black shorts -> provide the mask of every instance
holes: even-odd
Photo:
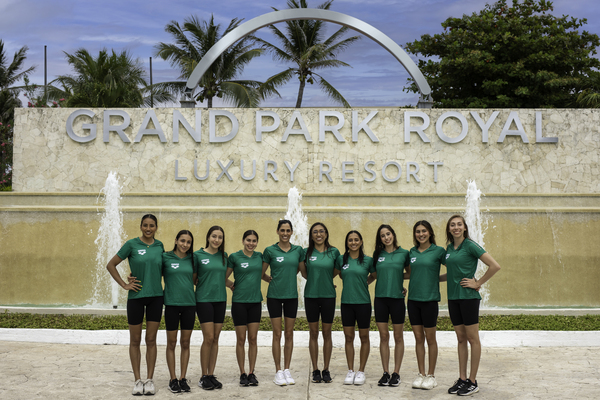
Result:
[[[328,324],[332,324],[335,313],[335,298],[307,298],[305,297],[304,301],[306,317],[308,322],[311,323],[319,322],[319,318],[321,318],[322,322]]]
[[[406,307],[403,298],[400,299],[384,297],[375,297],[374,302],[375,318],[377,323],[388,323],[390,315],[394,325],[400,324],[404,324],[405,320]]]
[[[267,307],[269,314],[270,318],[282,318],[282,309],[283,311],[283,316],[286,318],[290,318],[295,319],[297,315],[298,303],[298,298],[288,299],[281,299],[267,298]]]
[[[408,309],[409,319],[412,326],[423,326],[426,328],[432,328],[437,326],[437,319],[439,312],[438,301],[429,301],[425,302],[412,300],[408,299]]]
[[[455,326],[459,325],[463,325],[467,326],[477,324],[479,323],[478,319],[479,313],[480,299],[465,299],[463,300],[448,300],[448,309],[452,324]]]
[[[138,325],[143,323],[145,313],[146,321],[160,322],[162,317],[163,303],[163,296],[158,296],[154,297],[146,297],[135,299],[127,299],[127,319],[129,325]]]
[[[370,328],[371,314],[372,308],[370,303],[362,304],[347,304],[341,303],[341,311],[342,323],[345,328],[350,326],[354,327],[357,322],[358,324],[358,329],[366,329]]]
[[[173,306],[165,305],[165,323],[167,331],[177,331],[181,325],[181,330],[193,330],[195,321],[196,306]]]
[[[226,300],[221,302],[196,302],[196,310],[200,324],[212,322],[218,324],[223,324],[226,310]]]
[[[259,323],[261,318],[262,309],[261,302],[251,303],[247,303],[233,302],[231,306],[231,315],[235,326],[243,326],[247,325],[251,323]]]

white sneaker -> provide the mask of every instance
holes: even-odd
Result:
[[[135,381],[133,390],[132,391],[132,395],[143,395],[144,393],[144,385],[141,379],[139,379]]]
[[[422,374],[419,373],[415,379],[412,384],[412,388],[421,389],[422,389],[423,382],[425,378]]]
[[[283,372],[285,380],[288,386],[289,385],[293,385],[295,384],[295,380],[293,378],[289,369],[285,369]]]
[[[156,392],[154,383],[152,379],[149,379],[144,382],[144,395],[154,395],[155,393]]]
[[[437,386],[437,382],[434,376],[432,375],[427,375],[427,376],[423,378],[423,380],[421,388],[426,390],[430,390]]]
[[[363,371],[357,371],[354,380],[354,385],[362,385],[365,383],[366,377]]]
[[[354,384],[355,376],[355,372],[351,370],[349,370],[344,381],[344,385],[350,385]]]
[[[287,385],[287,382],[283,371],[282,370],[278,370],[276,374],[273,381],[276,385],[283,386]]]

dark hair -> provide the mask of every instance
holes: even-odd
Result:
[[[158,227],[157,218],[152,214],[146,214],[142,216],[140,224],[140,228],[143,224],[143,221],[148,218],[152,219],[155,223],[156,227]],[[154,234],[153,237],[154,239]]]
[[[258,242],[259,238],[259,236],[257,232],[253,230],[246,230],[243,235],[242,240],[245,240],[248,236],[252,235],[256,236]]]
[[[362,236],[359,231],[353,230],[352,230],[347,233],[345,240],[345,252],[343,256],[343,265],[347,264],[349,255],[348,239],[351,234],[357,234],[362,242],[363,240]],[[360,264],[362,264],[364,260],[364,244],[362,244],[359,249],[359,255],[358,260]]]
[[[219,231],[223,233],[223,239],[221,244],[218,249],[219,253],[220,251],[222,255],[222,261],[224,265],[228,265],[226,263],[225,250],[224,252],[225,244],[225,233],[222,227],[218,226],[215,225],[210,228],[207,233],[206,238],[206,243],[205,248],[209,248],[209,239],[212,233],[213,232],[218,230]]]
[[[290,228],[293,232],[293,226],[291,221],[284,219],[280,220],[278,222],[277,230],[279,230],[280,229],[282,225],[287,224],[291,225],[290,226]]]
[[[176,236],[175,241],[178,242],[177,241],[181,236],[185,234],[190,236],[191,238],[191,243],[190,247],[186,253],[186,254],[190,254],[192,255],[191,260],[192,258],[192,268],[194,268],[194,259],[193,255],[194,239],[193,234],[188,230],[180,230]],[[173,250],[174,253],[177,248],[177,244],[176,242]]]
[[[377,231],[375,245],[375,249],[373,255],[373,265],[375,269],[376,267],[377,261],[381,252],[385,249],[385,245],[383,243],[381,239],[381,230],[385,228],[389,230],[392,234],[394,239],[393,240],[393,245],[394,249],[398,249],[397,237],[394,230],[391,226],[386,224],[381,224]]]
[[[454,243],[454,238],[452,234],[450,232],[450,223],[453,219],[457,218],[461,218],[463,222],[465,229],[463,236],[465,239],[469,239],[468,227],[465,220],[463,216],[456,214],[449,218],[449,219],[446,226],[446,233],[447,243]]]
[[[324,245],[325,247],[325,251],[327,251],[331,246],[328,241],[329,234],[327,228],[324,223],[319,222],[313,223],[309,230],[309,243],[305,259],[305,263],[308,264],[308,261],[314,249],[315,245],[312,235],[312,232],[315,227],[319,225],[323,227],[327,236],[325,239]]]
[[[416,222],[413,228],[413,243],[414,243],[416,247],[418,247],[420,243],[417,241],[416,236],[416,230],[419,225],[421,225],[425,227],[429,233],[430,234],[429,241],[432,244],[436,244],[435,238],[435,234],[431,225],[428,221],[424,220],[421,220]]]

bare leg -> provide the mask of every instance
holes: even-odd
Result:
[[[468,346],[467,335],[466,330],[464,325],[455,325],[454,329],[457,336],[458,344],[459,371],[459,379],[466,380],[467,378],[467,373],[468,351]]]
[[[394,372],[399,373],[401,366],[403,358],[404,351],[403,328],[404,324],[394,324],[393,326],[395,345],[395,350],[394,354],[395,360],[395,365]]]
[[[259,328],[259,323],[248,323],[248,340],[249,346],[248,350],[249,362],[249,373],[254,373],[255,366],[257,358],[257,336]]]
[[[203,335],[203,342],[201,348],[200,359],[201,363],[202,375],[208,375],[211,352],[213,346],[214,340],[214,331],[215,331],[213,322],[201,323],[201,327]]]
[[[323,345],[324,370],[329,370],[329,366],[331,358],[333,345],[332,344],[332,324],[328,324],[322,323],[322,332],[324,344]]]
[[[475,382],[477,374],[480,361],[482,348],[479,336],[479,324],[465,326],[466,336],[467,334],[467,340],[471,347],[471,368],[469,378],[473,382]]]
[[[424,328],[427,341],[429,356],[428,355],[429,362],[428,375],[435,375],[435,370],[437,361],[438,353],[438,347],[436,337],[436,326],[431,328]]]
[[[190,353],[190,343],[191,337],[193,330],[182,330],[181,333],[180,338],[181,354],[180,354],[181,372],[180,379],[186,378],[188,363],[189,365]]]
[[[293,337],[295,322],[295,318],[290,318],[284,317],[284,325],[285,323],[284,329],[285,329],[284,333],[285,337],[284,346],[284,369],[289,369],[290,367],[292,357],[293,349],[294,344]]]
[[[425,335],[423,325],[413,325],[412,328],[415,339],[415,349],[418,367],[419,373],[424,376],[426,375],[425,370],[425,348],[424,344],[425,340]]]
[[[217,360],[219,347],[219,339],[223,324],[219,323],[220,324],[214,323],[214,336],[213,342],[210,353],[210,358],[208,368],[208,375],[214,375],[214,371],[216,367]]]
[[[348,369],[350,370],[354,370],[354,344],[355,330],[354,326],[343,326],[343,330],[345,338],[345,352],[347,361]]]
[[[309,322],[309,353],[314,371],[318,369],[318,346],[319,322]]]
[[[146,326],[146,334],[145,338],[146,348],[147,375],[147,379],[152,379],[154,373],[157,356],[157,349],[156,340],[158,329],[160,322],[147,321]]]
[[[246,335],[247,325],[241,325],[239,326],[235,326],[236,334],[236,356],[240,373],[241,374],[245,374],[245,367],[244,369],[245,362],[245,349]]]
[[[389,372],[389,360],[390,356],[389,341],[389,327],[387,323],[383,323],[377,322],[378,329],[380,338],[380,353],[382,366],[384,372]]]
[[[176,379],[175,360],[175,350],[177,342],[177,338],[178,330],[166,331],[167,337],[166,356],[166,360],[171,380]]]
[[[142,324],[137,325],[129,325],[130,340],[129,351],[130,359],[134,376],[135,381],[141,379],[140,373],[141,357],[141,352],[140,348],[142,333]]]
[[[370,347],[369,328],[365,329],[359,329],[359,337],[361,342],[360,353],[360,364],[359,371],[364,372],[370,351]]]
[[[281,370],[281,349],[282,321],[281,317],[279,318],[271,318],[272,328],[272,352],[275,365],[277,371]]]

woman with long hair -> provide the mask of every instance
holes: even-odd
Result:
[[[414,247],[409,251],[411,269],[408,296],[408,312],[410,321],[415,339],[415,349],[419,373],[412,384],[412,388],[430,390],[437,386],[435,371],[438,353],[438,348],[436,338],[436,328],[439,309],[438,303],[441,299],[439,282],[445,280],[445,275],[440,279],[440,265],[445,263],[446,250],[442,247],[436,245],[435,233],[429,221],[422,220],[415,223],[413,229],[413,237]],[[427,341],[429,365],[427,371],[425,367],[425,340]]]
[[[299,265],[302,260],[303,252],[302,247],[293,244],[289,241],[293,233],[293,227],[290,220],[279,220],[276,232],[279,238],[278,242],[266,248],[263,255],[262,279],[269,283],[267,295],[267,306],[273,329],[272,350],[276,372],[273,383],[280,386],[296,384],[291,374],[290,367],[293,349],[293,334],[298,305],[297,280],[297,274],[299,270]],[[281,368],[281,356],[282,314],[284,318],[285,341],[284,346],[284,369]],[[271,275],[265,273],[269,267]]]
[[[112,259],[107,263],[107,269],[111,276],[123,289],[128,291],[127,310],[130,338],[129,354],[134,375],[134,382],[133,395],[155,395],[155,388],[153,377],[157,356],[156,337],[162,315],[163,303],[163,292],[161,274],[163,243],[154,238],[158,228],[157,219],[153,214],[147,214],[142,217],[140,226],[141,236],[127,241]],[[142,382],[140,373],[141,357],[140,345],[142,337],[142,325],[145,314],[146,320],[146,333],[145,337],[146,349],[147,379]],[[128,259],[131,272],[127,283],[121,278],[116,266],[126,259]]]
[[[233,291],[231,313],[236,333],[236,356],[240,372],[240,386],[258,386],[258,381],[254,372],[257,358],[257,337],[262,311],[261,303],[263,299],[261,292],[262,264],[262,253],[255,251],[258,244],[259,234],[253,230],[247,230],[243,235],[242,239],[243,249],[229,256],[226,277],[226,285]],[[249,374],[245,373],[245,348],[246,336],[248,341],[248,348]],[[235,281],[228,279],[233,272]]]
[[[195,261],[198,272],[198,280],[196,288],[196,310],[203,334],[203,340],[200,357],[202,372],[202,376],[198,384],[204,390],[221,389],[222,385],[214,374],[218,353],[219,339],[225,316],[227,298],[225,280],[227,265],[227,254],[224,250],[225,246],[225,236],[223,228],[219,226],[212,226],[208,231],[206,237],[206,246],[194,253]]]
[[[371,257],[365,255],[362,236],[358,231],[352,230],[346,235],[344,256],[340,255],[336,261],[334,276],[340,275],[343,282],[341,301],[341,313],[345,342],[345,352],[348,368],[348,372],[344,381],[344,385],[361,385],[365,383],[366,378],[364,373],[370,350],[369,328],[372,308],[367,283],[375,278],[371,275],[374,271]],[[354,341],[356,324],[358,324],[359,336],[361,342],[358,372],[354,370]]]
[[[404,352],[403,330],[405,318],[405,308],[403,288],[403,281],[410,275],[409,256],[408,251],[399,246],[395,232],[391,226],[383,224],[377,229],[375,249],[373,256],[373,261],[375,272],[371,275],[377,279],[374,303],[375,317],[380,337],[380,354],[384,373],[378,383],[379,386],[399,386],[401,380],[399,374]],[[389,321],[391,317],[395,344],[394,359],[395,363],[393,372],[390,376],[389,369],[390,350],[389,343]]]
[[[195,321],[196,306],[194,286],[197,276],[196,268],[193,257],[193,234],[188,230],[182,230],[176,235],[173,251],[162,253],[162,271],[164,279],[164,285],[165,323],[167,336],[166,359],[170,375],[169,390],[174,393],[191,392],[186,376],[190,355],[190,341]],[[181,370],[181,378],[177,379],[175,367],[175,350],[177,343],[178,328],[181,328],[180,344],[181,348],[180,358]]]
[[[481,345],[479,335],[479,309],[481,298],[478,291],[490,278],[500,270],[500,265],[481,246],[470,239],[467,225],[463,217],[459,215],[453,215],[448,221],[446,228],[447,245],[446,254],[448,305],[448,310],[458,341],[459,377],[453,386],[448,389],[449,394],[470,395],[479,391],[476,378],[481,356]],[[475,276],[479,259],[489,267],[484,274],[478,281]],[[471,348],[470,372],[467,376],[468,350],[469,344]]]
[[[306,315],[309,326],[309,351],[313,367],[312,382],[316,383],[323,382],[328,383],[332,381],[329,367],[332,351],[332,326],[335,313],[336,292],[333,280],[336,259],[340,256],[339,250],[329,244],[329,236],[327,228],[322,222],[316,222],[309,228],[309,246],[305,249],[303,260],[300,264],[300,270],[306,281],[304,296]],[[322,323],[323,349],[323,367],[322,374],[318,367],[318,350],[319,318]]]

